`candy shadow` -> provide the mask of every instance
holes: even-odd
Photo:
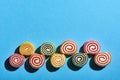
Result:
[[[80,70],[82,67],[78,67],[73,64],[72,61],[72,57],[70,58],[69,59],[67,63],[67,65],[71,70],[76,71]]]
[[[68,58],[72,56],[73,55],[65,55],[67,59]]]
[[[60,46],[62,45],[59,45],[56,49],[56,53],[61,53],[60,50]]]
[[[89,63],[90,68],[96,71],[99,71],[105,68],[106,67],[101,67],[95,64],[94,59],[93,57],[92,57]]]
[[[11,71],[16,71],[18,68],[13,67],[10,65],[9,60],[10,57],[6,59],[4,65],[6,69],[6,70]]]
[[[20,46],[19,46],[15,49],[14,53],[16,53],[20,54],[19,50]]]
[[[95,55],[89,54],[88,53],[88,58],[93,58],[94,56]]]
[[[79,52],[82,53],[84,53],[84,46],[83,44],[80,48]]]
[[[46,69],[50,72],[54,72],[58,70],[60,68],[55,68],[51,65],[50,60],[49,58],[46,62]]]
[[[29,62],[29,58],[28,58],[25,63],[24,66],[25,70],[30,73],[33,73],[37,71],[39,69],[34,69],[30,66]]]
[[[35,51],[35,53],[39,53],[40,55],[40,47],[42,46],[39,46]]]

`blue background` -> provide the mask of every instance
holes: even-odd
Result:
[[[120,75],[120,65],[119,60],[120,62],[120,53],[119,55],[120,46],[120,0],[0,0],[0,55],[1,53],[0,60],[0,80],[33,80],[89,80],[120,80],[119,73]],[[112,62],[106,67],[100,70],[95,70],[90,67],[90,57],[88,63],[82,68],[76,71],[72,70],[68,67],[67,62],[66,63],[63,67],[58,70],[50,72],[46,67],[46,63],[45,62],[44,66],[35,72],[30,72],[25,69],[24,65],[19,68],[19,69],[12,71],[11,71],[5,67],[5,63],[7,59],[8,58],[13,54],[16,49],[21,43],[25,41],[29,41],[33,43],[37,49],[43,42],[49,41],[53,42],[57,48],[63,41],[68,40],[68,39],[73,40],[78,44],[79,48],[82,46],[85,41],[93,39],[99,41],[101,45],[101,51],[104,52],[108,51],[111,52],[112,58]]]

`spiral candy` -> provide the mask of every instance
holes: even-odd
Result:
[[[102,67],[106,66],[110,63],[112,58],[109,52],[103,52],[96,54],[94,57],[94,61],[98,66]]]
[[[40,48],[40,52],[45,55],[49,55],[47,56],[54,54],[56,50],[56,48],[53,43],[49,42],[47,42],[43,44],[42,45]]]
[[[83,53],[76,53],[78,54],[74,54],[72,57],[72,62],[75,66],[79,67],[83,67],[87,62],[88,61],[88,57],[87,54]]]
[[[84,52],[88,54],[95,54],[100,52],[100,45],[97,41],[93,40],[89,40],[91,41],[87,41],[84,45]]]
[[[29,56],[33,54],[35,49],[34,45],[30,42],[25,42],[21,44],[19,50],[20,54],[22,55]]]
[[[65,64],[66,60],[66,56],[73,56],[70,59],[73,65],[70,66],[82,67],[87,63],[88,59],[88,55],[91,54],[92,54],[93,57],[92,57],[94,61],[95,64],[100,67],[104,67],[108,65],[111,61],[112,57],[110,53],[108,52],[100,52],[101,47],[99,43],[100,42],[98,42],[94,40],[90,40],[84,43],[83,47],[81,48],[83,48],[83,52],[82,53],[80,52],[81,53],[76,53],[78,48],[77,44],[73,41],[71,40],[67,40],[63,42],[60,46],[60,52],[61,53],[56,53],[56,47],[55,47],[53,43],[49,42],[46,42],[41,45],[39,49],[40,54],[36,53],[35,54],[35,49],[34,45],[30,42],[25,42],[21,44],[19,48],[19,53],[21,54],[16,53],[11,56],[10,55],[9,62],[12,67],[13,67],[17,68],[23,65],[25,60],[25,57],[29,57],[29,65],[34,69],[38,69],[43,66],[47,57],[50,57],[50,61],[51,65],[55,68],[59,68],[63,66]],[[58,47],[59,48],[58,46],[57,51],[58,49],[59,51]]]
[[[78,48],[77,44],[73,41],[69,40],[66,41],[62,44],[60,48],[60,52],[67,55],[71,55],[75,54]]]
[[[64,54],[60,54],[56,53],[52,55],[50,59],[50,61],[53,67],[57,68],[61,67],[65,64],[66,58]]]
[[[11,66],[17,68],[23,65],[25,58],[25,57],[19,54],[16,53],[14,54],[9,58],[9,62]]]
[[[34,54],[30,56],[29,62],[31,67],[35,69],[37,69],[43,66],[45,62],[45,56],[41,54]]]

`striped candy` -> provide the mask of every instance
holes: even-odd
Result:
[[[73,41],[69,40],[66,41],[62,44],[60,48],[60,52],[64,54],[69,55],[75,54],[78,48],[77,44]]]
[[[72,57],[72,62],[75,66],[79,67],[83,67],[87,62],[88,61],[88,57],[87,54],[83,53],[76,53],[78,54],[74,54]]]
[[[56,53],[52,55],[50,59],[50,61],[53,67],[58,68],[64,65],[66,60],[66,58],[64,54],[58,54]]]
[[[88,54],[95,54],[100,52],[100,45],[97,41],[91,40],[89,41],[88,41],[85,43],[83,49],[84,47],[84,52]]]
[[[11,66],[17,68],[23,65],[25,58],[25,57],[21,55],[16,53],[17,54],[13,54],[9,59],[9,62]]]
[[[41,54],[34,54],[30,56],[29,63],[32,68],[37,69],[43,66],[45,62],[45,56]]]
[[[22,44],[21,45],[19,49],[20,54],[23,55],[28,56],[33,54],[35,49],[33,44],[29,42],[25,42]]]
[[[47,42],[43,44],[40,48],[40,52],[45,55],[49,55],[47,56],[54,54],[56,50],[56,48],[53,43],[49,42]]]
[[[110,63],[112,58],[109,52],[101,52],[103,53],[99,53],[94,56],[94,61],[98,66],[102,67],[106,66]]]

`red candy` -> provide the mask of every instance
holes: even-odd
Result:
[[[66,41],[62,44],[60,48],[60,52],[64,54],[69,55],[75,54],[78,48],[77,44],[75,42],[68,40]]]
[[[9,59],[9,61],[10,65],[16,68],[17,68],[23,65],[25,58],[23,55],[17,54],[13,54]]]
[[[99,53],[94,56],[94,61],[98,66],[102,67],[106,66],[110,63],[112,58],[109,52],[101,52],[103,53]]]
[[[37,69],[43,66],[45,62],[45,56],[41,54],[34,54],[30,56],[29,62],[31,67],[35,69]]]
[[[101,48],[99,43],[97,41],[91,40],[89,41],[88,41],[85,43],[83,49],[84,47],[84,52],[88,54],[95,54],[100,52],[100,48]]]

